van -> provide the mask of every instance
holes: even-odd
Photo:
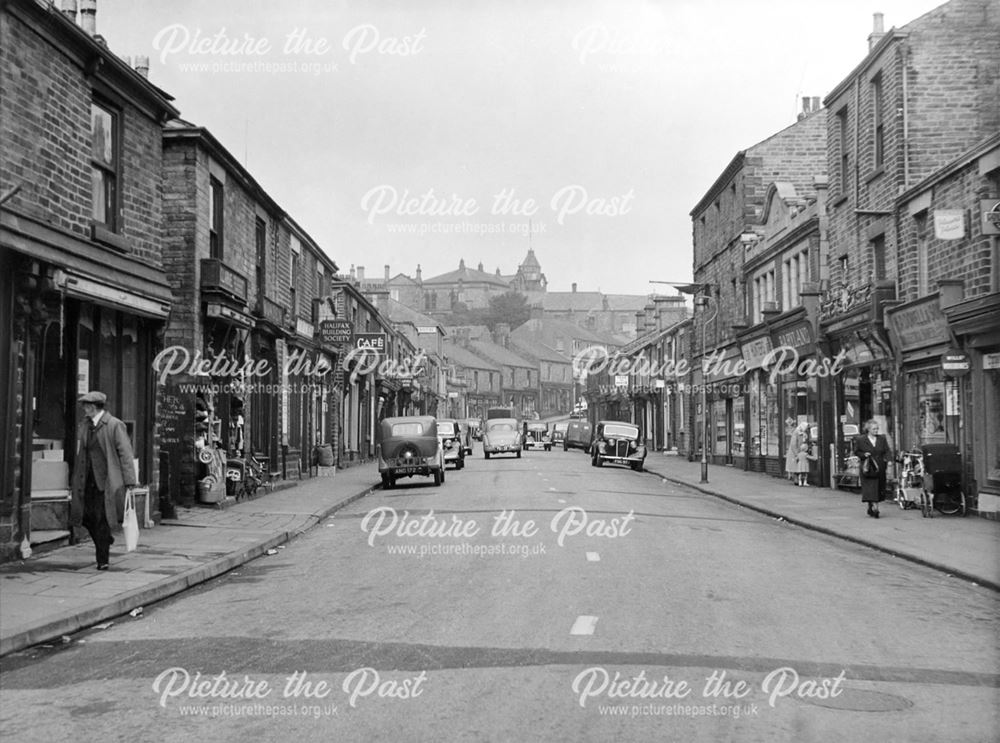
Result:
[[[574,419],[569,421],[563,441],[563,447],[565,452],[570,448],[577,448],[587,451],[589,447],[591,439],[591,424],[585,420]]]

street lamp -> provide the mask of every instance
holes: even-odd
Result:
[[[702,424],[701,461],[701,483],[709,483],[707,452],[709,433],[707,401],[707,383],[705,371],[703,364],[701,392]],[[687,283],[649,280],[649,283],[673,285],[680,293],[693,295],[695,299],[695,307],[707,307],[712,299],[709,291],[713,285],[709,283]],[[706,345],[706,329],[710,318],[703,316],[701,354],[705,357]],[[718,311],[717,304],[712,318]]]

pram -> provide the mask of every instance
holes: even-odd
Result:
[[[901,471],[896,483],[895,500],[902,510],[920,507],[923,517],[931,517],[934,508],[945,514],[965,514],[966,506],[962,484],[961,457],[957,446],[952,444],[933,444],[922,446],[919,451],[904,452],[900,455]]]
[[[900,454],[899,459],[901,465],[895,488],[895,501],[903,511],[922,507],[924,499],[923,484],[924,473],[922,451],[907,451]]]
[[[924,516],[931,516],[930,510],[935,508],[944,514],[966,513],[966,505],[964,493],[962,489],[962,470],[961,455],[957,446],[953,444],[930,444],[921,447],[924,474],[923,481],[923,489],[925,496]]]

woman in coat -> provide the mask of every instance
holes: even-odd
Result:
[[[865,433],[860,434],[854,439],[854,452],[860,459],[860,465],[862,501],[868,504],[867,512],[870,517],[879,518],[878,502],[882,501],[886,483],[886,467],[889,454],[889,446],[886,437],[879,433],[879,424],[873,419],[865,422]]]
[[[798,485],[798,455],[803,444],[809,444],[809,423],[805,421],[799,423],[789,436],[788,447],[786,451],[785,466],[786,476]]]

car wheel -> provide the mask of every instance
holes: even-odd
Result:
[[[521,450],[518,450],[516,454],[517,459],[518,458],[521,458]]]
[[[487,460],[491,459],[490,458],[490,452],[486,451],[484,451],[484,458]]]
[[[591,454],[591,464],[594,468],[598,466],[598,460],[596,454]]]
[[[443,483],[444,479],[444,473],[443,469],[436,469],[434,472],[434,482],[435,486],[439,486]]]
[[[642,463],[632,463],[631,467],[634,471],[638,472],[642,472],[643,471],[643,467]]]
[[[465,464],[464,459],[458,461],[456,469],[460,470],[464,468]]]
[[[564,443],[563,448],[564,451],[568,451],[568,445]]]
[[[391,489],[392,485],[391,476],[387,473],[381,473],[382,489]]]

